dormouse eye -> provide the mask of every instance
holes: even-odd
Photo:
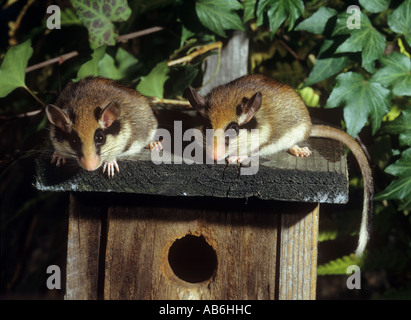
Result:
[[[226,127],[225,134],[225,143],[226,147],[230,145],[229,144],[230,138],[233,138],[237,136],[239,132],[239,127],[237,123],[236,122],[232,122]]]
[[[97,146],[102,145],[106,142],[106,136],[103,131],[102,129],[97,129],[95,133],[94,138],[95,143]]]
[[[72,132],[72,133],[68,135],[67,139],[70,145],[73,149],[74,150],[81,150],[81,141],[79,136],[74,132]]]
[[[235,134],[238,135],[239,131],[239,127],[238,123],[234,122],[232,122],[227,126],[226,130],[226,134],[227,132],[229,135],[231,130],[231,132],[234,130]],[[228,130],[229,130],[230,130],[229,132]]]

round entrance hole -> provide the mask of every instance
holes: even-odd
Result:
[[[197,283],[205,281],[211,278],[217,266],[217,258],[215,250],[207,243],[203,236],[186,235],[182,238],[174,241],[169,250],[168,259],[171,268],[177,277],[187,282],[193,283]]]

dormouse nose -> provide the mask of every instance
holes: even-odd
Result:
[[[213,144],[207,147],[207,151],[208,155],[212,157],[212,159],[216,160],[217,161],[225,158],[226,157],[226,153],[225,142],[224,136],[220,137],[218,136],[214,136],[213,140]]]
[[[92,171],[96,170],[100,165],[100,157],[96,154],[92,155],[88,155],[84,156],[80,159],[80,164],[85,170]]]

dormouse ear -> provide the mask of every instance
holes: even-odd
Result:
[[[262,96],[261,92],[257,92],[257,93],[253,95],[249,100],[245,98],[241,106],[241,115],[239,118],[238,123],[239,125],[243,125],[249,122],[254,116],[260,108],[262,103]]]
[[[71,125],[71,121],[68,115],[64,112],[58,107],[54,105],[50,104],[46,106],[46,114],[49,121],[57,127],[66,132],[68,132]]]
[[[111,101],[103,110],[101,110],[98,120],[100,124],[103,128],[107,128],[111,126],[114,121],[117,120],[121,113],[121,110],[119,102],[115,101]]]
[[[205,110],[206,106],[206,101],[196,90],[189,86],[186,90],[186,95],[189,101],[193,108],[194,108],[201,113],[200,114],[204,115]]]

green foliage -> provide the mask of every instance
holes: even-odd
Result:
[[[338,73],[346,67],[348,63],[349,59],[347,56],[337,56],[334,54],[328,55],[327,50],[335,43],[331,40],[325,40],[322,46],[319,51],[316,62],[309,76],[304,85],[307,86],[317,83],[330,77]]]
[[[198,87],[202,82],[202,63],[211,53],[207,52],[177,65],[169,65],[168,61],[187,56],[205,45],[230,37],[232,30],[247,30],[250,38],[250,72],[263,73],[295,87],[308,105],[331,112],[353,137],[360,136],[370,152],[376,186],[374,246],[368,252],[365,260],[360,262],[349,252],[343,252],[341,257],[318,266],[318,274],[345,274],[348,265],[360,264],[363,270],[387,270],[404,282],[404,286],[385,294],[389,296],[409,294],[411,254],[411,213],[411,59],[411,1],[363,0],[356,2],[360,9],[360,29],[348,29],[347,21],[354,18],[343,1],[321,0],[304,1],[300,0],[192,0],[71,0],[72,7],[61,8],[62,30],[45,30],[46,13],[41,21],[32,21],[25,26],[25,19],[32,18],[29,11],[23,14],[21,25],[14,23],[16,45],[1,44],[0,83],[1,115],[12,118],[55,100],[59,82],[64,85],[71,80],[75,81],[90,75],[112,78],[138,90],[149,97],[179,99],[188,85]],[[335,213],[338,218],[330,229],[320,230],[320,240],[337,242],[358,232],[357,220],[362,194],[360,175],[353,171],[350,199],[354,207],[343,209],[349,212]],[[15,149],[2,156],[2,160],[20,161],[19,150],[24,150],[29,136],[40,133],[46,119],[43,114],[29,126],[23,126],[24,134],[17,133],[12,136],[25,137],[7,146],[7,150]],[[77,58],[34,71],[26,78],[25,70],[33,53],[33,64],[76,50],[79,54]],[[154,27],[163,26],[163,31],[118,44],[119,35]],[[37,101],[18,92],[21,87],[33,96]],[[28,198],[27,207],[39,204]],[[36,32],[27,32],[37,23]],[[3,183],[0,190],[6,189]],[[10,178],[3,181],[14,181]]]
[[[406,145],[411,146],[411,110],[407,109],[409,110],[403,110],[400,116],[398,117],[393,121],[387,124],[384,128],[385,132],[396,135],[399,135],[399,141],[401,145]]]
[[[114,80],[122,80],[127,79],[133,70],[137,68],[138,59],[127,51],[119,47],[116,53],[114,59],[110,54],[106,53],[103,57],[98,64],[98,74],[101,76],[113,79]]]
[[[392,87],[393,94],[397,96],[401,96],[406,95],[411,96],[411,61],[409,57],[398,52],[394,52],[389,55],[382,57],[380,60],[384,67],[379,70],[373,75],[372,79],[377,82],[378,82],[387,87]]]
[[[215,0],[200,0],[196,2],[196,12],[201,23],[210,30],[220,36],[226,37],[226,30],[234,29],[235,30],[244,30],[243,24],[239,16],[235,11],[241,9],[242,5],[236,0],[227,0],[223,1]]]
[[[325,264],[317,266],[317,274],[320,275],[341,275],[346,274],[347,270],[348,267],[352,265],[360,265],[360,261],[356,258],[354,254],[351,254],[351,255],[336,259]]]
[[[315,93],[314,89],[310,87],[306,87],[297,91],[300,95],[304,101],[307,106],[312,107],[319,107],[319,95]]]
[[[406,288],[394,289],[389,290],[383,294],[380,298],[380,299],[385,300],[411,300],[411,288],[405,287]]]
[[[402,152],[401,158],[394,163],[387,167],[385,171],[386,172],[398,178],[391,183],[385,190],[376,197],[376,200],[387,199],[397,199],[402,200],[402,204],[401,204],[399,209],[402,210],[411,207],[411,148],[410,148]],[[407,113],[407,114],[409,118],[409,114]]]
[[[362,58],[362,66],[369,72],[374,72],[374,62],[381,57],[384,51],[386,43],[384,36],[373,27],[368,17],[363,13],[361,13],[361,23],[359,29],[351,29],[347,27],[347,21],[350,17],[349,13],[338,14],[336,26],[333,32],[333,36],[342,35],[349,35],[349,37],[337,48],[336,53],[354,52],[361,52]]]
[[[376,271],[384,268],[389,271],[398,270],[403,270],[406,266],[406,260],[403,259],[404,252],[400,250],[392,245],[385,245],[383,247],[367,251],[366,260],[361,261],[353,254],[347,255],[318,266],[317,271],[317,275],[343,275],[347,273],[347,268],[352,265],[356,265],[363,269],[370,271]]]
[[[383,11],[387,9],[389,5],[390,1],[391,0],[359,0],[360,5],[366,10],[373,13],[378,13]]]
[[[126,0],[110,0],[112,1],[104,0],[105,1],[91,0],[86,1],[78,0],[71,0],[71,2],[83,24],[88,28],[90,44],[92,50],[105,45],[115,45],[118,34],[113,23],[114,22],[119,22],[126,21],[129,17],[131,13],[131,9],[129,8]]]
[[[148,75],[141,78],[141,82],[139,84],[136,89],[144,95],[151,96],[159,98],[163,98],[163,90],[165,82],[168,78],[169,68],[166,62],[161,62],[156,65]]]
[[[77,78],[74,80],[77,81],[88,76],[98,76],[99,74],[99,64],[105,54],[106,47],[100,47],[94,51],[91,56],[91,59],[86,62],[82,65],[80,67],[77,73]]]
[[[347,72],[336,76],[337,83],[330,95],[327,101],[327,107],[332,108],[339,106],[341,103],[345,103],[344,114],[344,118],[346,122],[349,134],[356,137],[361,130],[365,125],[369,117],[371,118],[373,134],[379,129],[383,117],[389,110],[389,90],[385,88],[379,83],[365,80],[362,75],[352,72]]]
[[[322,7],[317,11],[310,17],[304,20],[300,23],[298,25],[295,29],[295,30],[300,31],[307,31],[316,34],[322,34],[325,30],[326,25],[329,19],[337,14],[337,11],[331,8],[323,7]]]
[[[288,30],[292,30],[297,19],[303,14],[304,10],[304,4],[302,0],[259,0],[257,6],[257,25],[262,25],[266,15],[268,19],[268,23],[270,31],[273,36],[282,23],[288,18],[288,23],[289,27]]]
[[[6,54],[0,66],[0,98],[6,96],[15,89],[19,87],[26,87],[25,80],[25,70],[27,66],[28,61],[31,56],[33,52],[31,45],[31,40],[28,40],[20,44],[12,47],[11,47]]]
[[[402,4],[397,7],[388,17],[388,25],[392,31],[403,35],[409,46],[411,46],[411,21],[410,17],[411,7],[411,0],[404,0]]]

